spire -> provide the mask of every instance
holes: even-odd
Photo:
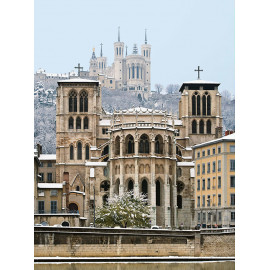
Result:
[[[118,27],[118,42],[120,42],[120,27]]]
[[[96,59],[95,52],[95,48],[93,48],[92,57],[92,59]]]
[[[138,54],[138,51],[137,44],[134,44],[133,49],[133,54]]]
[[[100,46],[101,45],[100,57],[102,57],[103,56],[102,47],[103,44],[101,42]]]
[[[145,29],[145,44],[147,44],[147,29]]]

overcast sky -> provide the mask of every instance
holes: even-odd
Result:
[[[211,0],[168,0],[164,1],[154,0],[138,0],[134,1],[120,0],[35,0],[35,71],[40,67],[51,73],[66,73],[74,69],[79,61],[85,70],[89,70],[89,62],[92,52],[92,48],[96,47],[96,56],[100,54],[100,43],[103,43],[103,55],[107,57],[107,62],[110,66],[113,61],[113,44],[117,39],[118,26],[120,26],[121,39],[128,47],[128,54],[132,53],[133,44],[136,43],[140,50],[140,45],[144,43],[144,29],[147,28],[148,43],[152,45],[151,59],[152,57],[151,82],[153,91],[155,83],[160,83],[165,86],[171,83],[177,84],[196,79],[198,74],[194,70],[198,65],[204,70],[201,74],[201,79],[221,82],[220,90],[228,90],[234,93],[235,89],[234,63],[235,59],[235,37],[234,0],[223,1]]]

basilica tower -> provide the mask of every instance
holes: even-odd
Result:
[[[141,53],[145,60],[145,69],[144,73],[145,77],[145,83],[148,92],[151,92],[151,45],[149,44],[147,44],[147,33],[145,28],[145,44],[141,45]]]

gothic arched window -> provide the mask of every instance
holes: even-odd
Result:
[[[204,121],[202,120],[200,120],[199,125],[199,130],[200,134],[204,134]]]
[[[168,149],[169,155],[172,155],[172,140],[170,136],[168,136]]]
[[[119,191],[120,181],[118,178],[115,183],[114,193],[117,195],[119,195]]]
[[[81,129],[81,119],[82,118],[78,117],[76,119],[76,129]]]
[[[142,182],[142,193],[147,196],[146,197],[148,196],[148,184],[146,179],[145,178]]]
[[[74,149],[73,145],[70,145],[70,160],[73,160],[74,158]]]
[[[83,123],[84,121],[84,129],[88,129],[88,124],[89,120],[88,122],[88,117],[85,117]]]
[[[159,135],[158,134],[155,138],[155,153],[159,154],[163,154],[163,140],[161,136]]]
[[[108,196],[106,193],[103,197],[103,206],[108,205]]]
[[[211,134],[211,120],[207,120],[207,134]]]
[[[85,150],[85,159],[88,160],[89,160],[89,145],[86,145]]]
[[[139,148],[139,153],[149,153],[149,139],[147,135],[145,134],[144,134],[140,137]]]
[[[139,79],[139,66],[137,66],[137,72],[136,70],[137,75],[137,79]]]
[[[192,115],[196,115],[196,97],[194,94],[192,97]]]
[[[160,206],[161,204],[161,196],[160,192],[161,194],[160,185],[160,181],[158,180],[156,180],[156,206]]]
[[[192,133],[195,134],[197,133],[197,124],[196,120],[193,120],[192,123]]]
[[[82,91],[80,94],[80,112],[87,112],[88,110],[88,96],[86,91]]]
[[[203,115],[206,115],[206,97],[204,94],[202,99],[203,107]]]
[[[118,135],[115,140],[115,155],[120,155],[120,138]]]
[[[136,77],[135,76],[135,68],[133,64],[132,66],[132,78]]]
[[[74,90],[70,92],[69,97],[69,112],[77,112],[77,94]]]
[[[105,191],[103,192],[109,191],[110,186],[110,182],[106,180],[104,181],[102,181],[100,185],[100,191],[102,192]]]
[[[200,106],[201,108],[200,103],[201,103],[200,100],[200,95],[197,95],[197,115],[198,115],[202,114],[199,112],[201,111]]]
[[[133,154],[134,152],[134,139],[132,135],[129,135],[126,140],[126,153],[129,154]]]
[[[182,196],[181,195],[177,195],[177,205],[178,209],[182,209]]]
[[[74,127],[74,121],[73,117],[70,117],[69,120],[69,129],[73,129]]]
[[[78,142],[77,147],[77,160],[81,160],[82,158],[82,146],[81,142]]]
[[[211,115],[211,98],[209,94],[207,97],[207,115]]]
[[[130,179],[128,183],[128,191],[133,191],[134,187],[133,180]]]

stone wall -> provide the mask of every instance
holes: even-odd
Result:
[[[102,257],[149,256],[190,256],[188,257],[213,256],[221,257],[228,256],[234,256],[235,252],[234,246],[235,242],[234,233],[203,234],[199,231],[186,231],[156,230],[134,229],[112,229],[82,228],[35,227],[34,241],[35,245],[34,249],[35,257],[49,257],[53,256],[68,257]]]

